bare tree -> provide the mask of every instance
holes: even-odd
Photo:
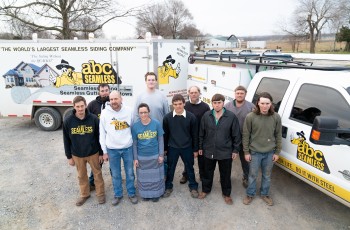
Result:
[[[153,4],[147,7],[144,7],[137,16],[137,32],[139,35],[148,32],[150,32],[155,35],[160,35],[163,37],[176,39],[177,38],[186,38],[193,37],[197,36],[198,32],[195,26],[192,22],[193,17],[192,16],[181,0],[169,0],[168,2],[162,3]]]
[[[181,39],[187,39],[201,36],[202,35],[200,31],[192,24],[187,24],[189,25],[184,25],[181,31],[178,32],[178,38]]]
[[[181,0],[171,0],[166,3],[167,9],[169,13],[167,20],[168,24],[169,24],[172,36],[173,39],[177,38],[180,32],[184,27],[187,24],[191,22],[193,18],[191,14],[184,4]]]
[[[88,33],[98,31],[108,22],[117,18],[134,15],[136,8],[121,10],[113,0],[53,0],[27,0],[23,1],[7,0],[0,0],[0,15],[4,16],[5,20],[16,20],[38,31],[52,31],[57,34],[58,37],[64,39],[69,39],[73,38],[74,34],[78,32]],[[87,16],[96,23],[90,27],[80,28],[79,20]]]
[[[76,37],[83,39],[88,39],[89,37],[89,33],[91,32],[86,32],[93,28],[95,28],[98,26],[98,22],[90,17],[89,16],[85,16],[78,19],[78,20],[73,23],[73,26],[77,28],[81,28],[82,30],[83,31],[76,32],[74,33]],[[97,37],[101,37],[104,36],[102,29],[101,29],[94,31],[94,35]]]
[[[297,31],[303,31],[304,34],[308,36],[310,43],[310,53],[315,53],[315,49],[316,43],[320,37],[321,31],[327,23],[337,16],[337,7],[340,1],[336,0],[299,0],[298,5],[295,11],[295,22],[296,22],[295,26]]]
[[[290,42],[291,48],[293,52],[298,52],[300,43],[308,39],[308,35],[306,26],[304,25],[303,27],[303,23],[298,21],[299,20],[294,20],[290,21],[280,20],[278,25],[281,30],[286,34],[285,38]]]
[[[167,27],[166,20],[168,16],[166,10],[166,8],[164,4],[159,4],[159,3],[143,8],[145,9],[141,10],[137,16],[137,32],[139,35],[144,34],[147,32],[150,32],[155,35],[159,35],[165,37],[169,36],[170,34],[170,29]]]

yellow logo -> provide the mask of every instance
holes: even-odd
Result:
[[[111,84],[121,84],[122,82],[117,73],[113,68],[111,64],[107,63],[101,64],[97,63],[93,60],[88,61],[87,63],[83,63],[81,72],[76,72],[75,67],[71,66],[68,62],[62,59],[60,64],[57,65],[56,68],[61,71],[61,75],[57,76],[51,70],[49,75],[49,79],[56,87],[60,87],[66,85],[96,84],[104,83]]]
[[[175,79],[179,77],[179,73],[181,72],[180,63],[178,63],[175,69],[172,65],[176,62],[175,59],[174,60],[170,54],[163,63],[163,65],[158,67],[158,75],[159,79],[158,80],[159,84],[169,84],[169,79],[170,77],[175,78]]]
[[[151,130],[147,130],[140,134],[138,134],[138,139],[151,139],[156,137],[157,135],[157,131],[152,132]]]
[[[115,130],[121,130],[126,129],[130,127],[128,123],[125,121],[119,121],[113,118],[111,123],[109,124],[112,124],[115,128]]]
[[[86,84],[98,84],[102,83],[113,84],[117,83],[116,81],[116,77],[113,72],[113,68],[111,64],[107,63],[101,64],[96,62],[92,60],[91,60],[87,63],[83,63],[82,66],[82,72],[83,82]]]
[[[75,128],[71,128],[71,134],[75,134],[82,135],[89,134],[93,132],[93,127],[91,126],[81,125]]]
[[[303,131],[295,133],[299,136],[297,138],[291,137],[291,143],[297,145],[297,159],[298,159],[312,166],[317,169],[326,173],[329,174],[330,172],[322,151],[318,150],[316,150],[313,148],[305,141],[306,139]]]

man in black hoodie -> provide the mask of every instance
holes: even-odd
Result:
[[[96,195],[98,199],[98,203],[101,204],[105,203],[105,196],[104,183],[100,164],[103,160],[102,154],[103,154],[99,141],[99,119],[93,114],[89,113],[86,107],[86,101],[84,97],[80,96],[76,96],[73,100],[73,105],[74,109],[71,114],[64,120],[63,127],[63,137],[65,153],[68,160],[69,165],[76,166],[77,170],[80,189],[80,196],[76,203],[77,207],[83,205],[90,196],[90,192],[86,164],[88,162],[94,174],[96,185]]]
[[[110,87],[109,85],[105,83],[102,83],[98,85],[98,92],[99,96],[97,96],[95,100],[91,101],[88,105],[87,108],[90,113],[95,114],[99,119],[100,117],[101,112],[105,107],[105,105],[108,100],[109,102]],[[89,179],[90,187],[90,191],[91,191],[95,190],[95,186],[93,172],[92,170]],[[103,162],[102,160],[101,167],[102,167]]]

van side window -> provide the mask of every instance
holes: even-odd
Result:
[[[266,92],[270,93],[273,99],[273,104],[276,112],[278,112],[281,102],[289,85],[290,82],[286,80],[277,79],[271,78],[262,78],[262,79],[255,93],[252,103],[255,105],[259,94],[262,92]]]
[[[289,118],[312,126],[314,120],[316,116],[323,116],[332,117],[338,119],[338,124],[339,128],[350,128],[350,121],[349,117],[350,111],[350,106],[340,93],[335,89],[323,86],[308,84],[303,84],[299,91]]]

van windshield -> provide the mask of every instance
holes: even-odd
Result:
[[[346,90],[350,96],[350,87],[347,87]]]

